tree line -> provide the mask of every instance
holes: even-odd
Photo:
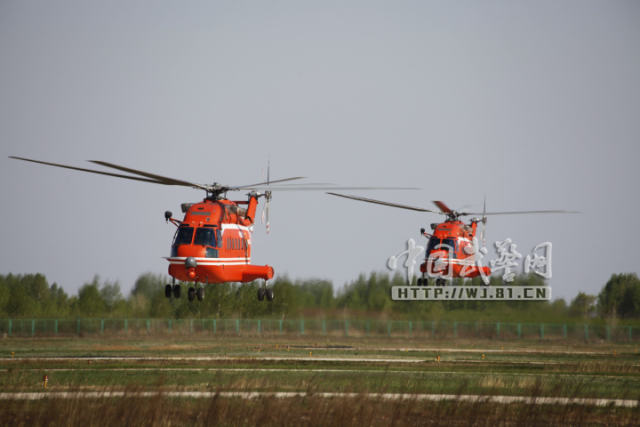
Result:
[[[0,275],[0,318],[65,318],[90,317],[169,318],[235,318],[269,317],[284,318],[307,316],[344,317],[384,317],[396,319],[432,319],[547,322],[598,319],[640,319],[640,280],[636,274],[613,274],[598,295],[579,294],[568,303],[562,299],[551,301],[392,301],[391,287],[405,284],[403,276],[374,273],[362,275],[336,292],[331,281],[315,279],[292,280],[285,276],[277,277],[271,285],[275,294],[274,302],[258,301],[256,296],[258,284],[229,284],[206,285],[204,301],[189,302],[185,296],[179,299],[166,299],[163,288],[168,281],[166,276],[149,273],[140,275],[129,294],[124,296],[117,282],[102,281],[97,276],[81,287],[76,295],[69,295],[57,283],[49,284],[43,274],[11,275]],[[544,286],[544,281],[536,275],[520,275],[510,286]],[[501,278],[491,277],[492,285],[502,285]],[[474,279],[471,284],[480,284],[479,279]],[[461,285],[462,281],[454,281],[454,285]]]

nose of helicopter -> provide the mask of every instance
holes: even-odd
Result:
[[[185,260],[185,267],[187,271],[188,276],[192,279],[196,278],[196,272],[197,262],[195,258],[193,257],[187,257]]]

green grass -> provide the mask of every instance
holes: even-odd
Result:
[[[109,364],[98,366],[78,366],[77,362],[68,367],[44,365],[38,363],[13,365],[1,376],[0,386],[5,391],[40,391],[43,374],[49,377],[48,390],[54,391],[108,387],[112,389],[136,386],[151,390],[241,390],[249,388],[259,391],[305,391],[311,387],[318,392],[425,393],[503,395],[530,395],[533,390],[545,396],[640,399],[640,377],[637,373],[612,375],[568,372],[562,373],[541,371],[534,373],[489,369],[479,365],[477,370],[461,369],[445,364],[439,368],[415,366],[413,370],[392,368],[387,365],[362,367],[355,364],[350,369],[331,366],[304,363],[293,366],[282,366],[257,361],[253,364],[225,366],[213,364],[206,367],[195,368],[190,364],[174,364],[155,367],[143,364],[132,367],[115,367]]]
[[[370,402],[366,393],[424,393],[640,399],[640,359],[637,347],[628,345],[550,345],[544,342],[470,341],[455,343],[408,340],[324,339],[247,337],[194,339],[102,337],[104,338],[0,339],[0,387],[2,391],[43,391],[42,377],[48,375],[48,392],[77,390],[206,391],[262,391],[353,392],[363,394],[348,406],[334,399],[300,398],[245,401],[247,412],[242,414],[240,399],[220,398],[197,405],[162,397],[168,407],[160,407],[159,424],[205,424],[208,416],[231,425],[263,423],[287,425],[286,419],[271,418],[273,413],[283,418],[295,413],[313,425],[322,425],[316,421],[353,425],[359,417],[375,417],[371,424],[381,424],[383,419],[403,425],[423,418],[438,421],[467,422],[469,413],[481,424],[488,420],[504,424],[522,424],[521,413],[543,422],[579,424],[585,414],[602,423],[629,423],[636,419],[639,409],[596,408],[574,405],[564,408],[546,406],[546,412],[527,404],[479,404],[442,402]],[[80,407],[115,406],[118,410],[104,410],[125,417],[130,416],[135,425],[136,415],[127,400],[109,398],[77,403],[74,399],[59,400],[56,411],[68,411],[75,422],[91,425],[100,421],[78,412]],[[0,420],[6,421],[36,419],[50,409],[51,402],[4,401],[0,410]],[[229,357],[225,360],[196,360],[200,356]],[[121,360],[99,360],[104,356],[126,356]],[[156,399],[143,400],[143,405],[156,407]],[[342,358],[347,360],[317,360],[320,358]],[[65,356],[82,357],[77,360],[60,358]],[[359,362],[358,358],[375,359]]]
[[[332,342],[317,342],[298,338],[293,340],[237,338],[198,341],[191,338],[187,340],[152,339],[146,340],[111,338],[3,339],[0,343],[0,369],[4,370],[0,383],[5,390],[38,390],[43,375],[48,375],[50,390],[95,387],[161,387],[165,389],[186,388],[196,390],[234,390],[250,384],[258,390],[297,391],[306,389],[312,384],[317,391],[440,393],[455,393],[464,388],[467,393],[525,395],[533,388],[550,396],[640,399],[640,362],[637,351],[633,346],[598,346],[589,348],[549,347],[542,343],[524,347],[507,343],[482,342],[444,349],[417,342],[355,339]],[[90,359],[104,356],[149,357],[158,359],[104,360]],[[357,358],[376,359],[410,360],[415,363],[358,361]],[[189,358],[202,356],[229,357],[233,360],[197,360]],[[87,360],[54,359],[62,356],[83,357]],[[322,361],[317,358],[344,358],[340,361]],[[266,356],[285,360],[263,360]],[[18,359],[11,360],[11,351]],[[55,358],[42,360],[38,357]]]

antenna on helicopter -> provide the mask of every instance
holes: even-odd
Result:
[[[483,210],[481,220],[482,224],[481,235],[482,247],[486,247],[486,245],[485,232],[487,219],[486,214],[486,196],[485,194],[483,201]]]
[[[265,196],[265,205],[263,209],[261,220],[262,223],[265,224],[266,233],[269,234],[270,232],[270,203],[272,196],[271,190],[266,190],[264,194]],[[270,160],[269,158],[267,163],[266,180],[266,186],[268,187],[270,184]]]

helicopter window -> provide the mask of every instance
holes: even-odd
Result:
[[[435,249],[436,246],[440,244],[440,239],[435,237],[431,237],[428,243],[426,253],[428,257],[431,252],[431,251]]]
[[[445,250],[449,251],[449,257],[451,258],[455,258],[456,248],[456,240],[452,239],[442,239],[441,248]]]
[[[218,249],[210,248],[206,248],[206,257],[209,258],[218,258]]]
[[[194,242],[194,244],[198,245],[213,246],[215,247],[217,242],[215,229],[211,228],[200,227],[196,231]]]
[[[180,227],[177,231],[174,243],[174,245],[189,244],[191,244],[194,229],[191,227]]]
[[[435,237],[431,237],[428,244],[426,252],[427,257],[434,250],[446,250],[450,252],[450,257],[455,258],[456,245],[456,241],[453,239],[440,239]]]

